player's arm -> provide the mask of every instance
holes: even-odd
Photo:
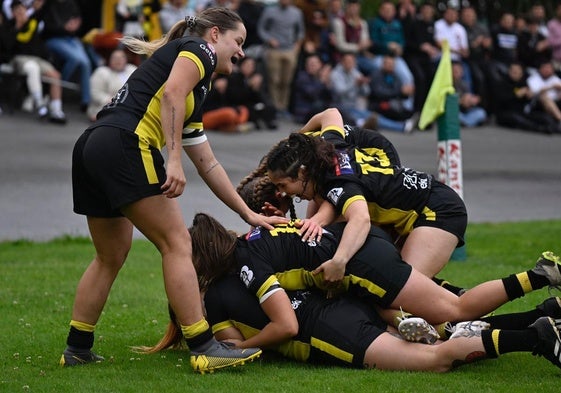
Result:
[[[256,347],[265,348],[280,344],[289,340],[298,333],[299,325],[289,297],[283,289],[278,289],[264,300],[261,304],[261,307],[271,321],[257,334],[237,345],[241,348],[249,348]]]

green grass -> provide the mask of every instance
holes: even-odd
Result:
[[[446,374],[386,372],[305,365],[294,363],[269,354],[246,366],[202,376],[194,374],[188,364],[188,352],[172,351],[151,355],[137,355],[130,350],[130,346],[154,344],[161,336],[167,323],[167,303],[163,288],[159,255],[150,243],[139,240],[135,241],[127,263],[118,277],[97,328],[95,350],[109,360],[101,364],[65,369],[58,366],[58,361],[65,344],[75,287],[92,256],[93,247],[87,239],[62,238],[44,243],[21,241],[0,243],[0,392],[68,392],[83,391],[106,392],[351,392],[381,391],[388,392],[526,392],[530,391],[547,392],[559,391],[561,372],[544,359],[525,354],[508,354],[497,360],[489,360],[462,367]],[[561,221],[541,221],[537,222],[470,225],[467,232],[466,261],[452,261],[440,276],[460,285],[469,286],[488,279],[498,278],[530,268],[542,250],[550,249],[561,253]],[[549,296],[545,288],[502,307],[498,312],[521,311],[531,308]]]

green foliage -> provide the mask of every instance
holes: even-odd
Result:
[[[100,364],[64,369],[58,366],[59,357],[64,347],[76,284],[92,257],[93,248],[87,239],[63,237],[49,242],[39,243],[20,241],[0,243],[0,392],[73,392],[83,390],[99,392],[232,392],[356,392],[371,391],[404,392],[416,391],[439,392],[499,392],[558,391],[561,373],[546,360],[526,354],[509,354],[500,358],[465,366],[446,374],[371,371],[297,364],[268,353],[258,361],[239,368],[224,370],[211,375],[198,376],[190,369],[187,351],[168,351],[151,355],[143,355],[132,352],[131,346],[156,344],[168,323],[167,302],[163,288],[160,257],[154,247],[146,241],[136,240],[127,261],[116,282],[96,330],[95,350],[108,360]],[[541,251],[548,249],[559,252],[561,221],[541,221],[535,222],[469,225],[467,234],[466,261],[451,262],[439,276],[468,287],[484,280],[502,277],[531,268]],[[505,305],[498,312],[520,311],[532,308],[549,295],[545,289]]]

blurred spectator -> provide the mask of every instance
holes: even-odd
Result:
[[[492,48],[492,41],[489,29],[486,24],[479,22],[475,7],[466,7],[461,10],[460,18],[460,22],[464,27],[467,34],[469,46],[469,55],[466,60],[470,69],[473,86],[473,90],[482,97],[484,107],[487,108],[488,104],[485,99],[488,95],[488,67],[489,59]]]
[[[150,41],[161,37],[162,33],[158,14],[161,9],[160,0],[119,0],[116,7],[117,20],[119,25],[118,30],[126,36],[132,36],[138,38],[142,38]]]
[[[330,29],[332,29],[333,20],[344,17],[344,13],[343,0],[328,0],[326,8],[326,16],[328,20],[328,24]]]
[[[411,118],[414,112],[413,104],[414,88],[413,84],[408,84],[401,80],[396,71],[395,58],[390,55],[384,55],[381,69],[375,71],[370,77],[370,108],[378,114],[393,120],[401,121]]]
[[[491,29],[491,34],[493,42],[492,61],[490,72],[490,76],[494,82],[496,81],[506,74],[511,63],[518,61],[517,47],[518,45],[518,35],[514,25],[514,15],[509,12],[504,12],[501,17],[498,24]]]
[[[332,62],[331,53],[332,49],[329,38],[330,31],[329,24],[329,19],[327,15],[328,0],[294,0],[294,5],[302,10],[304,18],[305,30],[305,35],[300,56],[299,68],[302,68],[304,60],[307,56],[314,53],[319,54],[323,62]]]
[[[194,16],[195,14],[194,10],[190,7],[187,0],[169,0],[163,4],[162,8],[159,12],[158,15],[160,23],[162,29],[162,33],[167,34],[173,25],[178,22],[182,20],[187,16]]]
[[[552,58],[554,66],[557,71],[561,71],[561,3],[556,6],[555,10],[555,14],[553,18],[549,21],[547,25],[548,29],[548,38],[552,52]]]
[[[42,25],[33,15],[29,18],[26,7],[20,0],[14,0],[11,5],[12,19],[15,29],[13,52],[14,56],[12,62],[17,71],[26,75],[27,88],[32,102],[31,109],[36,111],[40,118],[48,118],[52,122],[60,124],[66,124],[66,117],[62,109],[62,88],[60,83],[61,75],[47,59],[49,54],[39,30]],[[43,83],[42,78],[48,78],[50,89],[50,98],[48,104],[43,99]]]
[[[248,126],[249,112],[247,107],[242,105],[234,105],[227,99],[228,77],[214,74],[215,76],[212,83],[212,88],[209,92],[203,105],[203,114],[202,118],[205,129],[215,130],[227,132],[233,132],[248,131]]]
[[[505,127],[549,134],[559,132],[560,129],[555,121],[548,115],[536,107],[534,97],[527,84],[527,77],[521,63],[515,62],[510,65],[508,73],[498,84],[494,86],[494,97],[496,113],[496,120],[497,124]]]
[[[372,44],[372,52],[376,55],[375,62],[375,69],[382,68],[383,56],[389,54],[393,56],[395,65],[395,72],[401,81],[406,85],[413,85],[414,81],[413,76],[402,56],[405,44],[405,39],[402,24],[396,17],[396,9],[394,3],[388,0],[383,0],[379,7],[378,16],[369,20],[368,27]]]
[[[463,66],[458,62],[453,62],[452,67],[453,84],[457,94],[458,93],[460,110],[459,115],[460,125],[468,127],[475,127],[483,124],[487,119],[487,113],[481,106],[481,97],[473,92],[469,87],[463,78]]]
[[[263,3],[255,0],[240,0],[237,7],[237,11],[244,23],[247,33],[246,40],[244,43],[244,51],[246,56],[255,58],[259,61],[262,60],[263,54],[263,42],[259,36],[257,28],[258,22],[263,11],[264,7]]]
[[[70,81],[77,70],[81,94],[81,100],[80,107],[85,112],[91,98],[91,92],[89,82],[92,71],[92,65],[89,57],[77,33],[82,22],[81,18],[80,9],[74,0],[47,0],[43,8],[42,15],[44,15],[45,28],[43,34],[48,50],[56,57],[56,61],[61,63],[61,69],[62,79],[66,81]]]
[[[359,0],[348,0],[345,4],[343,17],[333,19],[332,24],[333,36],[335,51],[335,62],[338,62],[344,54],[349,53],[354,54],[359,71],[366,75],[370,74],[376,67],[374,55],[370,50],[372,46],[367,21],[361,17],[361,6]]]
[[[266,47],[265,56],[265,62],[268,91],[277,110],[285,117],[289,117],[288,109],[291,93],[291,87],[298,62],[300,47],[305,35],[303,14],[301,10],[293,5],[291,0],[279,0],[278,3],[265,8],[258,22],[258,33]]]
[[[547,38],[548,36],[548,29],[546,19],[546,13],[544,5],[536,2],[536,3],[532,4],[528,13],[528,16],[534,20],[535,20],[538,26],[538,32],[543,36]]]
[[[552,53],[548,39],[539,30],[539,24],[537,19],[529,16],[526,20],[527,29],[520,33],[518,38],[517,49],[518,60],[522,63],[525,68],[531,69],[531,72],[535,72],[541,63],[552,60]]]
[[[345,123],[371,129],[381,129],[397,131],[409,133],[414,129],[414,121],[395,121],[379,115],[368,109],[368,99],[370,95],[370,79],[362,74],[359,70],[356,63],[355,55],[351,53],[347,53],[342,56],[341,62],[331,71],[331,83],[335,106],[342,109],[342,113]]]
[[[107,66],[100,66],[94,71],[90,79],[90,83],[92,95],[90,103],[87,110],[87,115],[90,121],[95,121],[97,114],[103,106],[110,102],[114,95],[116,94],[136,68],[135,65],[128,63],[126,52],[122,49],[116,49],[110,55]]]
[[[527,83],[533,95],[537,97],[539,106],[561,126],[561,113],[560,109],[561,99],[561,79],[555,74],[552,62],[548,61],[540,65],[537,72],[531,75],[528,79]]]
[[[324,110],[332,105],[332,95],[330,85],[330,80],[331,66],[323,63],[318,55],[309,55],[304,61],[304,68],[297,73],[293,87],[293,107],[294,121],[301,123],[305,123],[309,120],[311,116]]]
[[[28,17],[32,15],[37,11],[41,9],[44,4],[44,0],[18,0],[25,6]],[[2,7],[2,11],[6,19],[9,20],[13,19],[12,6],[13,0],[3,0]]]
[[[397,4],[397,17],[401,23],[405,33],[409,29],[412,23],[416,20],[417,16],[417,8],[415,2],[412,0],[399,0]],[[427,4],[426,2],[422,4]]]
[[[406,45],[405,52],[405,57],[410,69],[414,76],[415,82],[415,109],[420,110],[425,100],[438,63],[440,55],[440,51],[434,38],[434,21],[435,9],[433,5],[429,3],[424,3],[420,6],[418,18],[413,21],[409,29],[405,38]]]
[[[264,91],[264,76],[256,69],[256,60],[250,57],[244,57],[238,64],[238,70],[233,72],[228,78],[227,98],[230,103],[234,105],[243,105],[247,107],[249,111],[249,121],[252,122],[257,130],[265,128],[265,129],[274,130],[278,128],[276,121],[276,109],[269,100]]]

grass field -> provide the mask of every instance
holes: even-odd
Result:
[[[75,287],[79,278],[94,254],[92,246],[88,239],[63,238],[41,243],[22,241],[0,243],[0,392],[207,392],[478,392],[560,392],[561,372],[546,360],[526,353],[505,355],[496,360],[488,360],[459,368],[446,374],[386,372],[305,365],[284,360],[268,353],[257,361],[240,368],[230,369],[203,376],[194,374],[189,365],[187,351],[169,351],[152,355],[139,355],[130,350],[130,346],[154,344],[164,332],[168,319],[159,255],[150,242],[135,240],[127,262],[114,286],[104,312],[97,326],[95,351],[108,359],[105,363],[72,368],[59,368],[58,361],[65,344]],[[452,261],[439,276],[467,287],[488,279],[498,278],[531,268],[541,251],[549,249],[561,254],[561,221],[493,224],[475,224],[468,227],[465,261]],[[531,309],[549,295],[546,288],[501,307],[498,313]]]

